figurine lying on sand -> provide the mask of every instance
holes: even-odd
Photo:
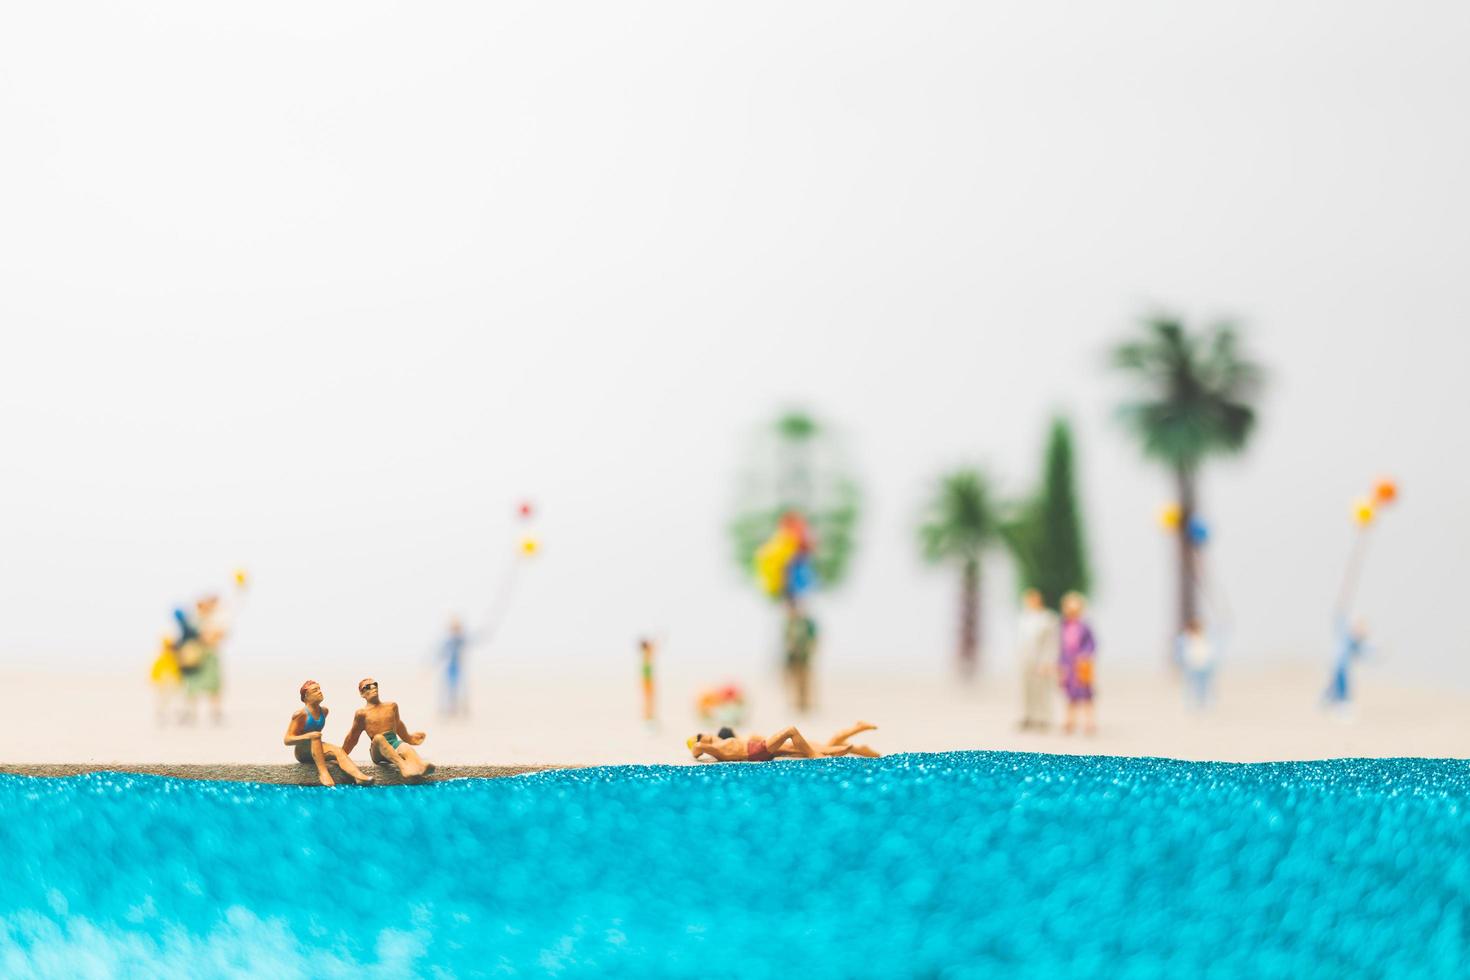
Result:
[[[861,732],[875,730],[877,726],[866,722],[858,722],[849,728],[837,733],[825,744],[814,748],[795,727],[788,727],[766,738],[755,736],[740,738],[730,729],[721,729],[718,735],[697,734],[685,742],[697,761],[704,754],[719,762],[755,762],[768,761],[778,758],[821,758],[853,755],[877,759],[881,755],[869,746],[848,744],[848,739]]]
[[[285,744],[294,745],[298,762],[315,762],[319,780],[325,787],[335,785],[325,765],[329,758],[360,785],[373,782],[373,777],[363,774],[352,761],[349,755],[363,734],[369,737],[371,758],[377,765],[394,765],[407,782],[419,782],[436,770],[433,765],[424,761],[411,746],[419,745],[427,738],[423,732],[410,733],[400,717],[397,703],[379,701],[377,681],[365,677],[359,684],[359,691],[367,705],[356,712],[352,726],[340,747],[324,743],[321,737],[328,711],[322,704],[323,695],[316,681],[307,680],[301,687],[301,698],[306,707],[294,714],[286,730]]]

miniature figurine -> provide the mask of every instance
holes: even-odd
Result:
[[[656,716],[654,666],[655,642],[650,638],[645,637],[639,640],[640,658],[640,668],[643,702],[643,720],[650,726],[656,725]]]
[[[1022,594],[1023,609],[1018,624],[1018,641],[1023,697],[1023,714],[1019,726],[1022,730],[1045,730],[1051,724],[1053,688],[1059,645],[1059,629],[1057,615],[1045,607],[1041,591],[1029,587]]]
[[[464,688],[463,673],[465,655],[472,642],[458,616],[450,619],[448,634],[440,647],[439,657],[444,663],[442,713],[448,716],[455,716],[468,713],[468,705]]]
[[[741,738],[728,728],[721,729],[717,736],[700,733],[690,738],[686,743],[696,761],[704,754],[719,762],[757,762],[770,761],[776,758],[803,758],[807,759],[853,755],[877,759],[881,755],[869,746],[848,744],[848,739],[859,733],[876,729],[876,725],[860,721],[849,728],[837,733],[825,744],[819,747],[811,746],[795,727],[788,727],[766,738],[755,736]]]
[[[1329,682],[1323,696],[1324,705],[1346,709],[1351,701],[1352,690],[1350,682],[1350,672],[1353,661],[1360,659],[1370,652],[1371,648],[1367,643],[1367,628],[1362,620],[1354,620],[1350,626],[1345,618],[1339,617],[1336,626],[1337,639],[1335,657]]]
[[[794,596],[786,601],[787,619],[784,635],[786,677],[792,689],[795,708],[799,712],[807,712],[811,706],[811,663],[817,642],[817,627],[815,621],[805,613],[800,601]]]
[[[322,704],[323,696],[320,686],[313,680],[307,680],[300,687],[300,699],[306,707],[294,713],[285,732],[284,743],[293,746],[297,762],[315,764],[321,785],[331,787],[335,785],[326,764],[329,759],[359,785],[368,785],[374,781],[374,777],[364,774],[352,761],[344,749],[324,742],[322,736],[329,710]]]
[[[222,672],[219,652],[229,634],[234,614],[233,605],[237,604],[247,585],[246,574],[242,570],[234,572],[235,599],[228,601],[215,594],[209,594],[197,599],[192,614],[177,608],[173,613],[180,633],[174,645],[185,698],[185,708],[181,720],[189,724],[197,719],[197,700],[202,694],[210,701],[212,721],[217,724],[222,721]]]
[[[410,733],[401,718],[396,702],[381,702],[379,698],[379,684],[369,676],[358,683],[358,691],[366,702],[366,706],[357,710],[351,727],[342,744],[342,751],[349,754],[355,747],[359,738],[365,733],[370,741],[370,754],[376,765],[394,765],[406,780],[416,782],[435,771],[435,767],[423,760],[413,748],[407,747],[421,745],[427,736],[422,732]]]
[[[1083,715],[1086,734],[1096,734],[1094,698],[1096,643],[1090,627],[1082,618],[1085,608],[1085,599],[1078,592],[1068,592],[1061,601],[1062,616],[1058,670],[1060,685],[1068,700],[1063,731],[1070,735],[1074,730],[1078,714]]]
[[[182,678],[175,643],[171,637],[165,636],[161,639],[159,652],[150,670],[150,679],[156,689],[156,721],[161,725],[166,723],[169,709],[181,685]]]
[[[1196,708],[1206,708],[1212,699],[1211,689],[1215,667],[1215,648],[1198,619],[1190,619],[1176,641],[1176,658],[1185,675],[1188,697]]]
[[[702,692],[696,700],[696,711],[701,721],[713,726],[743,726],[747,709],[746,697],[738,684],[731,682],[722,686],[708,689]]]

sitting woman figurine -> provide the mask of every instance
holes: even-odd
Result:
[[[330,759],[359,785],[372,784],[374,777],[364,774],[340,747],[325,743],[321,738],[329,709],[322,705],[323,695],[319,685],[314,680],[308,680],[300,687],[300,697],[305,706],[293,715],[286,730],[284,741],[285,745],[294,745],[297,762],[315,764],[320,783],[329,788],[335,785],[325,763]]]
[[[788,727],[766,738],[755,736],[741,738],[728,728],[721,729],[718,735],[697,734],[685,742],[696,761],[704,754],[719,762],[755,762],[770,761],[776,758],[820,758],[853,755],[877,759],[881,755],[869,746],[848,744],[848,739],[859,733],[876,729],[875,724],[859,722],[849,728],[837,733],[826,743],[818,747],[811,746],[795,727]]]

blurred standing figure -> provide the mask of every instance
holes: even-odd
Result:
[[[787,680],[791,687],[796,709],[801,712],[809,711],[811,704],[811,663],[817,640],[817,627],[815,621],[805,613],[798,599],[792,597],[786,601],[787,619],[784,633],[785,665]]]
[[[1339,617],[1336,628],[1337,636],[1336,654],[1328,685],[1323,697],[1324,705],[1346,709],[1351,701],[1350,670],[1353,662],[1368,653],[1371,648],[1367,645],[1367,629],[1362,620],[1354,620],[1350,626],[1345,617]]]
[[[439,657],[443,662],[444,669],[441,708],[443,715],[454,716],[469,713],[463,678],[465,656],[471,641],[458,617],[451,617],[448,632],[440,648]]]
[[[651,638],[646,637],[639,640],[640,656],[640,670],[643,700],[643,720],[651,726],[656,725],[656,713],[654,667],[655,643]]]
[[[157,722],[161,725],[166,724],[169,709],[181,685],[182,677],[175,642],[171,637],[165,636],[161,639],[159,652],[151,668],[150,678],[157,692],[156,704]]]
[[[1058,666],[1060,684],[1068,700],[1063,732],[1073,733],[1079,713],[1083,716],[1086,734],[1096,734],[1094,695],[1096,644],[1091,628],[1082,618],[1085,608],[1085,599],[1077,592],[1068,592],[1061,600],[1062,621],[1060,633],[1060,651]]]
[[[246,588],[244,572],[237,572],[235,576],[236,593],[232,600],[223,599],[217,594],[208,594],[197,600],[192,614],[176,608],[174,615],[179,628],[179,637],[175,644],[185,698],[183,721],[190,724],[197,719],[197,700],[202,695],[209,699],[213,723],[222,722],[222,673],[220,651],[230,632],[236,604]]]
[[[1190,619],[1176,641],[1176,658],[1184,673],[1187,686],[1187,696],[1196,708],[1206,708],[1212,699],[1212,685],[1215,667],[1215,648],[1198,619]]]
[[[1046,730],[1051,722],[1054,677],[1059,648],[1058,615],[1045,607],[1040,591],[1031,587],[1022,594],[1023,606],[1018,625],[1018,650],[1022,677],[1023,713],[1019,726],[1022,730]]]

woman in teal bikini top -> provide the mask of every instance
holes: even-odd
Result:
[[[315,764],[319,781],[324,786],[332,786],[336,784],[326,766],[330,760],[359,785],[372,783],[374,778],[361,772],[341,747],[326,743],[321,737],[327,720],[328,710],[322,703],[323,696],[319,684],[309,680],[301,685],[300,693],[304,708],[293,715],[287,727],[284,739],[285,744],[293,747],[297,762]]]

